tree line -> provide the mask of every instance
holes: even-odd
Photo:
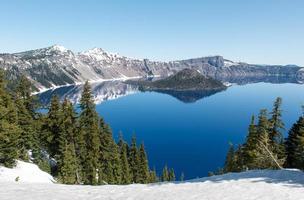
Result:
[[[304,169],[304,111],[288,132],[288,137],[284,138],[285,125],[282,119],[282,108],[281,110],[282,100],[279,96],[274,102],[272,111],[268,113],[267,109],[261,109],[256,123],[255,116],[252,116],[250,124],[248,128],[248,133],[244,144],[239,145],[236,147],[232,144],[230,144],[224,167],[217,173],[238,172],[253,169],[274,169],[291,168]]]
[[[79,105],[79,112],[76,112],[74,105],[66,98],[62,103],[56,95],[52,97],[47,113],[39,112],[39,104],[36,98],[32,94],[32,86],[29,80],[23,76],[13,89],[7,87],[7,83],[4,72],[0,70],[0,164],[9,167],[15,167],[17,159],[33,162],[38,165],[41,169],[50,173],[61,183],[70,184],[91,184],[89,185],[110,184],[151,183],[161,181],[175,181],[175,177],[174,170],[164,166],[161,176],[158,176],[155,168],[151,170],[149,167],[147,154],[143,143],[138,146],[135,135],[133,136],[130,145],[126,142],[121,134],[118,143],[114,140],[110,126],[97,114],[89,83],[85,83]]]

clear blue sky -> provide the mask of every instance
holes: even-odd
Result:
[[[51,0],[47,1],[37,0],[3,0],[0,5],[1,9],[0,14],[1,23],[0,36],[0,52],[15,52],[58,44],[62,45],[74,51],[81,51],[95,47],[100,47],[108,51],[131,57],[146,58],[157,60],[171,60],[212,55],[222,55],[226,58],[238,61],[265,64],[296,64],[304,66],[304,0],[298,0],[174,0],[153,0],[149,1],[139,0],[110,0],[106,1],[98,0],[89,0],[83,1],[73,0]]]

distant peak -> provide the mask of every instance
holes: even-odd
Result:
[[[63,46],[56,44],[54,45],[49,48],[56,51],[65,52],[69,50],[67,49]]]
[[[99,48],[95,47],[91,49],[90,49],[84,53],[96,54],[105,53],[107,53],[101,48]]]
[[[116,58],[120,58],[123,57],[116,53],[111,53],[106,51],[101,48],[99,48],[95,47],[95,48],[82,52],[80,54],[88,56],[90,56],[94,57],[98,60],[110,60],[108,59],[112,60]]]

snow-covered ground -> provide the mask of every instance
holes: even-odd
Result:
[[[31,168],[31,170],[21,170],[23,172],[30,172],[32,176],[21,176],[20,170],[15,169],[14,173],[2,167],[0,169],[0,200],[8,200],[6,199],[20,200],[77,200],[95,199],[102,200],[304,200],[304,173],[297,170],[279,170],[275,171],[269,170],[255,171],[251,171],[240,173],[233,173],[188,181],[184,182],[153,184],[146,185],[136,184],[124,186],[115,186],[111,185],[99,186],[75,186],[55,184],[37,168],[33,167],[32,164],[21,163],[20,168]],[[19,182],[15,182],[14,174],[21,177]],[[7,179],[7,172],[12,178]],[[42,177],[37,179],[38,175]]]
[[[18,182],[27,183],[51,183],[55,182],[52,176],[49,174],[39,169],[37,165],[34,164],[21,161],[17,161],[17,164],[15,168],[11,169],[0,166],[0,182],[16,182],[18,179]]]

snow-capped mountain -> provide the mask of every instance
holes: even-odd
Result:
[[[0,68],[4,69],[8,71],[8,76],[12,79],[16,79],[22,74],[26,75],[34,84],[38,90],[42,90],[48,88],[70,84],[80,83],[87,80],[92,81],[112,80],[151,76],[167,76],[185,68],[193,68],[200,71],[202,74],[207,75],[220,80],[232,79],[238,77],[256,77],[281,76],[294,77],[304,81],[304,72],[302,68],[297,66],[285,66],[255,65],[244,63],[240,63],[227,60],[220,56],[215,56],[176,61],[166,62],[151,61],[147,59],[134,59],[107,52],[100,48],[96,48],[83,52],[75,53],[62,46],[56,45],[50,47],[18,53],[8,54],[0,54]]]

